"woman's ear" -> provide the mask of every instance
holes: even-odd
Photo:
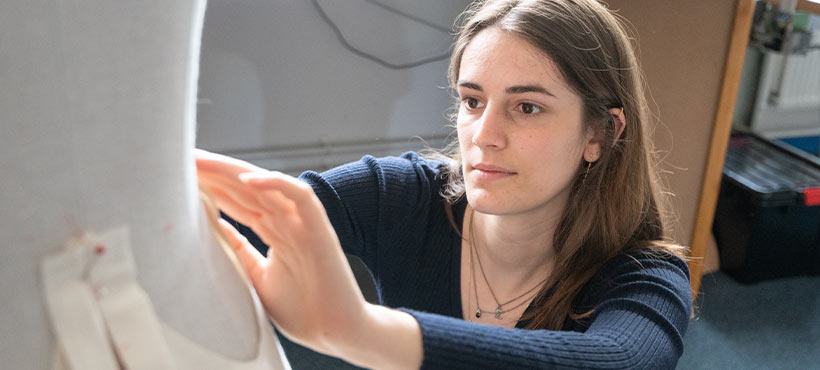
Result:
[[[583,159],[587,162],[591,163],[597,161],[600,157],[602,140],[598,138],[591,138],[585,146],[583,154]]]
[[[593,133],[592,138],[588,141],[583,154],[584,160],[588,162],[595,162],[600,158],[601,146],[605,141],[601,132],[596,133],[598,134]],[[612,121],[614,125],[614,137],[612,146],[614,147],[620,137],[625,129],[626,123],[625,115],[624,115],[622,107],[616,107],[608,110],[612,117]]]
[[[610,108],[609,111],[612,117],[614,124],[614,130],[615,132],[613,140],[613,146],[618,140],[622,134],[624,130],[626,125],[626,121],[624,113],[622,107],[618,107],[614,108]]]

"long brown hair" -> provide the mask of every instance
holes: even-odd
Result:
[[[548,55],[561,73],[565,81],[583,101],[583,126],[604,139],[599,159],[590,165],[586,175],[587,163],[581,160],[571,187],[568,202],[554,234],[555,266],[547,282],[535,298],[543,303],[526,317],[530,329],[561,329],[567,317],[578,319],[593,312],[573,307],[573,301],[580,290],[607,261],[625,251],[634,249],[650,252],[665,252],[684,257],[687,248],[670,243],[664,236],[667,205],[659,178],[654,151],[648,135],[649,112],[644,90],[644,80],[626,29],[612,13],[596,0],[489,0],[475,2],[463,15],[463,22],[454,49],[449,68],[449,85],[454,89],[458,80],[462,56],[466,47],[482,30],[492,27],[515,33]],[[448,182],[442,192],[450,205],[465,194],[457,138],[443,152],[450,160],[443,173]],[[614,120],[609,108],[622,108],[626,119],[626,128],[616,141]]]

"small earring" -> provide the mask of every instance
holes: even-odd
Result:
[[[584,183],[588,175],[592,162],[588,162],[588,163],[585,170],[583,179],[582,180],[582,184]]]

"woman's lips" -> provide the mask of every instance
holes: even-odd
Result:
[[[516,172],[508,170],[504,168],[492,165],[479,163],[473,166],[473,171],[478,180],[493,180],[500,179],[512,176],[516,174]]]

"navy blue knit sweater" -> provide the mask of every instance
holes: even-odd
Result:
[[[443,182],[437,168],[440,163],[420,158],[414,153],[406,153],[400,157],[376,158],[365,156],[361,160],[323,173],[306,172],[299,177],[310,184],[324,205],[345,252],[360,257],[373,275],[381,304],[408,312],[419,321],[423,342],[423,369],[673,369],[683,350],[682,339],[688,323],[691,306],[688,267],[678,257],[637,254],[618,256],[604,266],[586,286],[575,300],[580,307],[596,307],[592,316],[580,322],[567,318],[563,331],[525,330],[520,321],[515,329],[472,323],[461,319],[460,275],[461,239],[447,219],[443,199],[439,194]],[[466,203],[462,201],[453,207],[456,225],[461,226]]]

